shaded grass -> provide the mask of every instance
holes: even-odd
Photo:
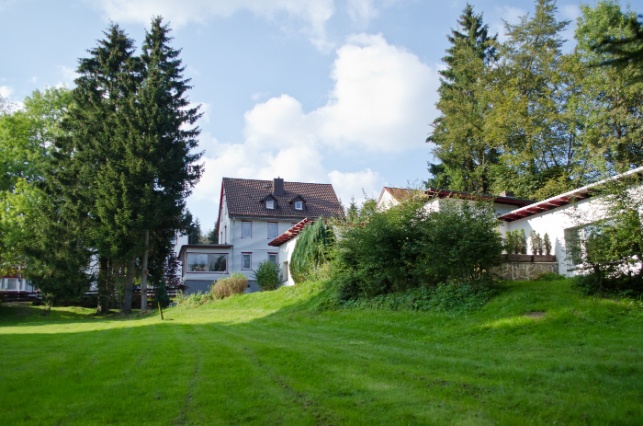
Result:
[[[346,424],[643,424],[643,308],[639,302],[581,297],[571,289],[568,281],[505,284],[497,297],[480,310],[455,314],[375,310],[320,310],[327,298],[322,282],[258,294],[237,296],[193,309],[169,308],[162,322],[158,316],[97,318],[82,310],[60,309],[43,318],[39,308],[0,307],[0,414],[3,424],[18,424]]]

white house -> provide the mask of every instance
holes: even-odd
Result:
[[[464,203],[468,200],[485,200],[492,201],[500,223],[498,228],[503,236],[508,232],[522,229],[528,237],[532,230],[543,237],[545,233],[549,236],[557,263],[558,273],[565,276],[573,276],[580,272],[581,259],[572,255],[571,244],[578,244],[582,233],[595,223],[609,218],[609,210],[605,199],[598,189],[610,180],[620,180],[630,176],[643,174],[643,166],[623,174],[537,202],[517,199],[505,193],[500,196],[482,196],[454,191],[430,189],[423,192],[427,198],[426,209],[433,211],[439,210],[441,201],[445,199],[454,199]],[[418,191],[399,188],[384,187],[377,201],[377,209],[386,209],[396,205],[414,195]],[[640,198],[643,198],[643,187],[639,184],[629,190]]]
[[[549,198],[512,211],[498,217],[501,222],[499,229],[503,235],[510,231],[522,229],[528,237],[532,230],[536,232],[542,237],[546,232],[549,236],[552,244],[552,248],[558,263],[558,273],[567,276],[573,276],[579,273],[582,259],[571,253],[579,253],[579,250],[571,250],[573,244],[579,244],[583,235],[594,223],[608,219],[610,215],[609,206],[605,197],[600,191],[600,187],[610,180],[620,180],[630,176],[643,174],[643,166],[616,176],[610,179],[602,181]],[[643,188],[640,183],[630,188],[630,193],[639,199],[643,199]]]
[[[280,263],[279,249],[268,244],[305,218],[314,219],[320,217],[344,217],[343,209],[331,184],[288,182],[283,179],[264,180],[229,178],[223,178],[221,189],[218,222],[218,245],[182,245],[179,257],[183,264],[183,281],[188,287],[187,292],[206,291],[215,280],[235,272],[240,272],[246,275],[250,282],[251,290],[257,290],[253,271],[261,262],[268,261]]]

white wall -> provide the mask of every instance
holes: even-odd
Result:
[[[283,244],[279,248],[279,260],[280,268],[282,276],[282,286],[291,286],[296,285],[289,270],[284,269],[291,264],[291,260],[294,249],[296,244],[299,237],[297,235],[296,237]],[[287,262],[287,265],[284,263]]]
[[[268,237],[268,222],[277,223],[277,236],[282,234],[292,227],[298,220],[246,220],[234,219],[230,221],[232,231],[230,244],[234,245],[231,251],[232,257],[230,267],[231,272],[240,272],[247,276],[250,281],[255,279],[253,270],[257,269],[260,263],[267,261],[270,254],[277,254],[279,258],[278,261],[281,265],[281,259],[279,247],[272,247],[267,244],[277,237]],[[242,221],[252,222],[252,238],[242,238]],[[242,269],[242,255],[245,253],[251,253],[251,269]]]
[[[567,254],[565,235],[565,231],[607,218],[607,206],[602,197],[595,197],[583,200],[531,216],[511,222],[502,222],[499,229],[503,236],[510,231],[523,229],[527,237],[528,254],[532,254],[529,236],[531,231],[535,231],[542,237],[547,233],[552,244],[552,254],[555,254],[559,265],[559,274],[572,277],[577,272]]]

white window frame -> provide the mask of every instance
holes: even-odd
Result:
[[[241,224],[241,238],[252,238],[252,222],[250,221],[242,221]],[[246,231],[246,226],[248,226],[247,230],[249,231],[247,233]]]
[[[241,255],[241,270],[252,270],[252,253],[250,252],[243,252]],[[245,262],[247,258],[248,264],[248,266],[245,266]]]
[[[186,264],[187,272],[192,273],[220,274],[228,272],[228,253],[212,253],[190,252],[186,252]],[[211,270],[212,264],[216,264],[222,256],[225,262],[225,270]],[[201,262],[199,263],[195,260],[190,261],[191,256],[198,256]],[[198,268],[194,268],[198,265]]]
[[[294,202],[294,206],[295,210],[303,210],[303,202],[304,201],[298,200]]]
[[[272,239],[277,238],[277,237],[279,234],[278,227],[278,223],[276,222],[268,222],[267,225],[267,237],[268,239]],[[272,234],[271,233],[271,226],[274,226],[274,235]]]
[[[276,253],[270,252],[272,253],[268,253],[268,261],[271,262],[272,262],[278,265],[279,263],[279,258],[278,253]],[[272,260],[271,258],[272,256]]]
[[[267,199],[265,205],[266,209],[273,210],[275,209],[275,200],[273,199]]]

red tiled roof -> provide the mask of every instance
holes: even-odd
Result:
[[[284,244],[297,236],[308,224],[313,223],[315,219],[304,218],[303,220],[294,225],[285,232],[275,239],[267,244],[271,246],[278,247]]]
[[[293,219],[316,218],[321,216],[326,217],[344,217],[343,209],[331,184],[327,184],[292,182],[285,181],[283,195],[277,195],[273,193],[273,180],[264,180],[229,178],[223,178],[222,187],[222,194],[225,194],[229,217],[236,217],[276,218]],[[268,195],[272,195],[276,201],[274,209],[270,210],[265,208],[263,201]],[[299,196],[304,202],[304,210],[295,210],[293,202]]]
[[[617,181],[629,177],[643,174],[643,166],[598,182],[567,192],[547,199],[539,202],[534,203],[510,212],[498,217],[498,219],[507,222],[511,222],[522,218],[531,216],[542,212],[547,211],[581,200],[588,198],[600,193],[600,187],[612,181]]]

